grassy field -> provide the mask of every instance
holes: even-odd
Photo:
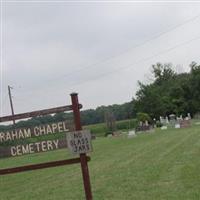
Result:
[[[106,130],[107,132],[106,124],[104,123],[101,123],[97,124],[84,126],[85,129],[88,129],[92,131],[90,132],[98,137],[105,136]],[[116,129],[119,131],[125,131],[129,129],[132,129],[136,127],[137,120],[135,119],[129,119],[131,120],[126,120],[116,121]]]
[[[128,139],[124,136],[113,138],[99,138],[93,142],[94,151],[91,155],[91,162],[89,162],[90,173],[94,200],[178,200],[200,200],[200,126],[193,126],[192,128],[182,129],[174,129],[161,131],[157,129],[154,133],[148,134],[141,134],[134,138]],[[80,165],[74,165],[34,171],[4,176],[0,176],[0,200],[65,200],[80,200],[84,199],[84,194],[80,169]],[[67,150],[59,150],[59,151],[37,154],[15,158],[5,159],[0,159],[0,168],[2,168],[21,165],[63,159],[70,156]]]

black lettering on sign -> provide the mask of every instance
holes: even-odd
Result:
[[[67,135],[68,147],[71,151],[72,153],[77,154],[86,153],[92,151],[91,139],[91,135],[89,131],[87,130],[81,130],[83,131],[78,131],[65,134]]]

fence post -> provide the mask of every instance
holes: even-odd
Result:
[[[88,165],[87,160],[86,154],[84,153],[85,154],[80,154],[80,156],[81,166],[83,179],[85,192],[86,200],[92,200],[92,194],[90,181]],[[72,107],[74,118],[75,127],[76,131],[82,130],[82,128],[80,114],[79,106],[78,95],[77,93],[72,93],[71,95]]]

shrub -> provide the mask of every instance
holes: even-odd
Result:
[[[142,121],[143,122],[148,121],[150,124],[152,121],[150,117],[147,113],[137,113],[137,118],[138,122]]]

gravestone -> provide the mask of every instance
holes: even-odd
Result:
[[[183,120],[180,122],[180,128],[187,128],[191,126],[191,121],[189,120],[185,120],[187,119]]]
[[[148,121],[144,121],[146,122],[144,123],[141,121],[140,120],[139,126],[136,127],[136,132],[150,131],[152,128],[149,124]]]
[[[176,123],[175,126],[176,129],[179,129],[180,128],[180,124],[178,123]]]
[[[165,130],[169,127],[166,126],[163,126],[162,125],[161,130]]]
[[[169,123],[171,127],[173,127],[174,128],[177,123],[176,122],[176,116],[174,114],[170,114],[172,115],[169,115],[170,121],[169,122],[171,123]]]
[[[168,116],[166,116],[165,121],[166,124],[169,124],[169,120]]]
[[[130,130],[128,133],[128,138],[132,138],[136,136],[136,134],[134,130]]]
[[[176,118],[177,120],[176,121],[175,128],[181,128],[181,123],[183,120],[183,118],[181,114],[180,116]]]
[[[164,118],[165,117],[160,117],[160,123],[162,124],[161,129],[161,130],[165,130],[169,127],[166,126],[169,124],[169,120],[167,116]]]
[[[157,126],[156,122],[156,118],[154,118],[153,121],[153,127],[156,128]]]
[[[160,122],[163,126],[165,124],[165,120],[164,117],[160,116]]]
[[[190,121],[191,117],[190,113],[187,114],[187,115],[187,116]]]

